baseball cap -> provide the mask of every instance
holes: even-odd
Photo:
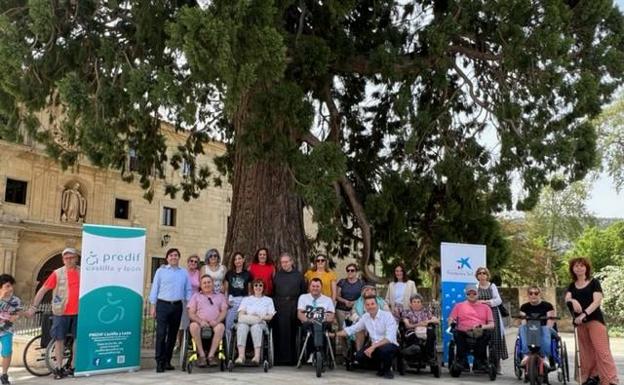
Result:
[[[78,254],[77,250],[75,248],[67,247],[69,248],[65,248],[62,252],[62,255],[69,254],[73,254],[77,256]]]
[[[465,287],[464,292],[467,293],[471,291],[478,292],[477,286],[474,284],[467,284]]]

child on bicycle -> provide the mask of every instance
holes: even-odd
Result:
[[[0,346],[1,344],[0,354],[2,357],[2,375],[0,375],[0,380],[1,384],[10,384],[8,376],[8,369],[10,365],[12,356],[13,329],[13,325],[19,315],[24,314],[21,300],[14,295],[14,288],[15,280],[10,274],[0,274]]]

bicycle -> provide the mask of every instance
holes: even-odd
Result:
[[[23,353],[23,360],[24,366],[28,372],[35,376],[43,377],[52,373],[53,369],[57,367],[56,363],[55,348],[55,342],[49,334],[50,326],[50,314],[44,314],[42,317],[42,333],[32,338],[27,344]],[[73,336],[69,335],[65,341],[65,351],[63,357],[63,364],[60,366],[66,369],[70,368],[73,356]]]

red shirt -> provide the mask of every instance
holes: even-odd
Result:
[[[453,308],[448,318],[457,320],[457,330],[462,331],[467,331],[479,325],[485,325],[493,321],[492,311],[488,305],[476,302],[471,304],[468,300],[456,304]]]
[[[275,270],[274,266],[267,264],[263,265],[256,263],[252,263],[249,268],[249,271],[251,275],[253,280],[257,279],[261,279],[263,281],[265,290],[264,294],[268,296],[272,295],[273,289],[273,277]]]
[[[68,296],[64,313],[64,315],[78,315],[79,288],[79,279],[80,275],[78,269],[66,269],[67,273],[67,294]],[[54,289],[57,284],[57,276],[55,270],[48,278],[44,283],[44,287],[50,289]]]

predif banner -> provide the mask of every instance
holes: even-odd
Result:
[[[441,247],[441,283],[442,299],[441,303],[442,311],[442,330],[446,330],[448,324],[447,319],[453,307],[457,302],[461,302],[465,300],[464,289],[467,283],[476,283],[475,271],[479,267],[486,266],[486,247],[483,245],[467,244],[447,243],[442,242]],[[443,332],[443,361],[448,363],[448,344],[451,338],[449,333]]]
[[[76,375],[85,375],[139,369],[140,364],[141,330],[143,303],[142,296],[144,284],[145,249],[145,229],[85,224],[83,226],[79,300],[79,310],[76,343]]]

